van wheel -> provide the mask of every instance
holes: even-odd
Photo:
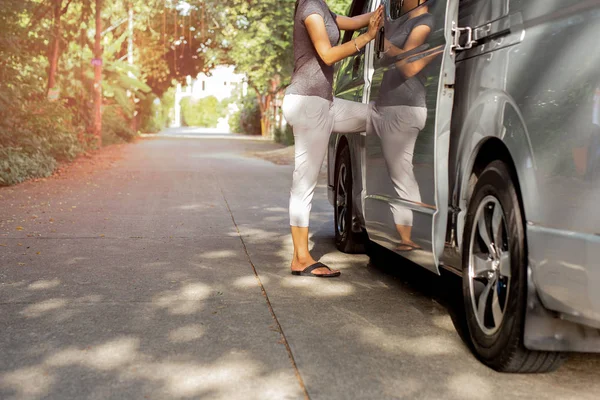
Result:
[[[485,168],[478,179],[468,207],[463,240],[463,286],[464,302],[468,327],[476,356],[486,365],[500,372],[527,373],[536,373],[554,371],[565,361],[561,353],[533,351],[527,350],[523,344],[523,336],[527,280],[526,276],[527,254],[524,225],[518,196],[510,171],[503,161],[494,161]]]
[[[364,253],[365,249],[362,237],[362,231],[353,206],[352,190],[353,182],[349,147],[344,146],[336,159],[334,187],[334,210],[335,242],[336,246],[341,252],[354,254],[359,253]]]

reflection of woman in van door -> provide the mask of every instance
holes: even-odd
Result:
[[[295,142],[295,165],[289,205],[290,221],[294,250],[291,266],[293,275],[303,275],[321,277],[339,276],[341,273],[315,261],[309,253],[308,244],[309,217],[313,195],[320,169],[326,153],[330,135],[333,130],[341,133],[362,132],[366,130],[367,105],[339,99],[334,99],[332,94],[333,64],[358,52],[374,39],[382,20],[382,9],[352,18],[337,15],[330,11],[324,0],[296,0],[293,34],[294,60],[294,70],[290,85],[286,91],[282,108],[286,120],[292,125]],[[357,30],[368,26],[367,32],[342,45],[336,45],[340,36],[340,30]]]
[[[416,203],[421,203],[419,188],[413,172],[413,156],[415,144],[418,134],[424,127],[427,119],[426,92],[421,71],[439,52],[411,62],[410,56],[402,55],[423,45],[433,28],[434,17],[429,13],[429,6],[435,0],[391,0],[398,3],[400,17],[392,21],[385,20],[384,58],[382,62],[391,64],[388,70],[384,73],[380,91],[372,116],[373,127],[381,140],[383,153],[395,191],[400,198]],[[413,221],[413,211],[393,203],[391,209],[396,227],[401,239],[398,251],[407,251],[420,249],[419,245],[412,241],[411,236]]]

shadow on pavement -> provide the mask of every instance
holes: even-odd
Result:
[[[329,280],[291,276],[288,269],[292,253],[287,210],[291,168],[240,155],[269,148],[266,142],[162,139],[141,142],[131,147],[114,168],[94,174],[92,182],[50,181],[0,192],[0,219],[4,220],[0,240],[0,286],[0,398],[36,399],[123,398],[298,399],[305,396],[286,351],[284,339],[269,311],[263,293],[246,256],[252,261],[291,349],[306,390],[312,399],[378,399],[395,398],[494,399],[531,397],[533,393],[542,398],[595,398],[599,389],[597,357],[579,357],[558,372],[541,376],[500,375],[484,367],[472,356],[458,334],[464,336],[459,278],[451,276],[438,277],[382,251],[374,257],[341,254],[333,246],[332,212],[322,184],[317,191],[311,217],[313,250],[323,261],[343,270],[341,279]]]
[[[465,315],[462,292],[462,282],[460,277],[442,269],[440,277],[414,263],[401,257],[389,250],[374,243],[370,243],[369,251],[370,257],[369,267],[374,268],[400,281],[408,287],[434,300],[445,307],[457,332],[464,343],[469,349],[473,350]],[[401,262],[406,268],[393,267]]]

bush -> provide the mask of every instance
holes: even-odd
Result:
[[[275,142],[283,144],[287,146],[293,145],[294,143],[294,138],[292,129],[291,125],[287,124],[281,129],[277,128],[276,128],[274,132],[274,138]]]
[[[248,95],[237,102],[240,110],[232,114],[228,121],[231,130],[236,133],[242,133],[252,135],[260,135],[261,133],[260,108],[255,95]]]
[[[126,142],[132,141],[138,134],[131,128],[129,119],[128,119],[119,105],[108,105],[103,108],[102,123],[102,137],[103,145],[107,145],[115,143]]]
[[[31,178],[47,177],[50,176],[56,167],[57,163],[53,157],[38,151],[30,154],[21,148],[5,147],[0,147],[0,186],[6,186],[19,183]]]
[[[184,126],[190,126],[207,127],[212,128],[217,126],[219,118],[224,117],[227,111],[226,102],[227,101],[221,102],[214,96],[210,96],[196,100],[189,98],[184,98],[181,103],[183,122]]]
[[[163,106],[160,102],[157,104],[157,97],[153,95],[147,95],[140,103],[138,118],[139,122],[139,131],[143,133],[157,133],[163,129],[166,125],[167,120],[163,111]]]
[[[70,161],[85,150],[85,143],[84,129],[80,126],[73,123],[73,112],[61,102],[50,102],[42,98],[31,96],[31,99],[19,98],[20,103],[16,101],[6,103],[4,108],[0,108],[0,186],[11,185],[24,181],[29,178],[44,177],[51,175],[59,162]]]
[[[83,128],[73,125],[71,111],[58,102],[41,101],[29,101],[22,109],[15,108],[6,113],[0,113],[1,122],[0,127],[0,147],[12,147],[28,154],[39,152],[49,155],[58,161],[71,161],[79,154],[84,151],[84,147],[80,142],[77,132],[83,133]]]
[[[244,133],[242,128],[241,127],[241,110],[239,110],[234,112],[229,116],[228,123],[231,131],[235,133]]]

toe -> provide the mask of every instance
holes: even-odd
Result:
[[[330,275],[340,272],[337,270],[333,270],[326,268],[318,268],[311,272],[316,275]]]

